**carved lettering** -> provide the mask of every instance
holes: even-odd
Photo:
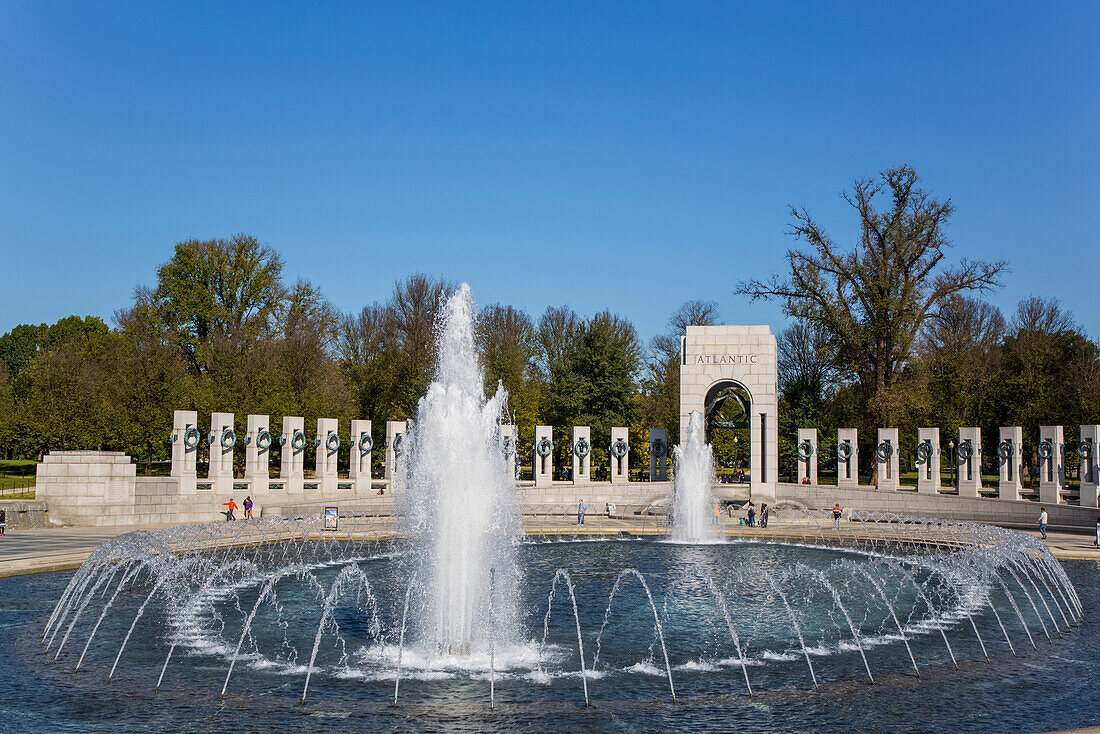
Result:
[[[697,355],[695,359],[695,364],[716,364],[720,365],[729,364],[758,364],[758,355],[739,355],[723,354],[721,355]]]

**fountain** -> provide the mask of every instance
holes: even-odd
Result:
[[[706,542],[714,538],[714,526],[712,520],[714,513],[711,487],[715,477],[714,461],[711,446],[706,443],[704,418],[701,412],[694,411],[690,413],[686,440],[675,448],[676,473],[673,486],[673,514],[672,537],[675,542],[690,543]]]
[[[315,714],[337,729],[392,728],[395,714],[429,729],[450,729],[458,716],[480,729],[591,729],[586,706],[615,712],[617,726],[632,728],[728,728],[732,711],[744,729],[880,730],[927,720],[931,731],[957,724],[985,689],[1005,698],[981,699],[994,721],[1026,711],[1030,730],[1084,725],[1089,696],[1078,685],[1049,710],[1029,703],[1039,679],[1063,690],[1069,659],[1086,684],[1100,667],[1076,649],[1098,645],[1076,585],[1043,543],[1025,534],[986,525],[855,511],[838,532],[827,513],[783,506],[772,520],[770,541],[718,541],[710,536],[712,460],[699,414],[692,414],[685,443],[677,449],[674,539],[690,545],[652,542],[664,529],[642,524],[595,539],[573,535],[575,526],[521,506],[500,430],[508,396],[500,388],[488,399],[474,344],[473,301],[465,285],[447,301],[438,329],[439,365],[410,432],[403,494],[393,516],[343,511],[338,530],[327,530],[322,516],[280,517],[133,532],[104,543],[75,573],[0,580],[1,598],[58,600],[14,621],[38,632],[47,655],[24,655],[0,669],[0,684],[31,679],[39,717],[27,730],[118,730],[88,716],[99,704],[157,730],[183,730],[204,719],[212,699],[227,698],[217,715],[226,728],[287,732],[316,727]],[[1090,567],[1073,567],[1074,579],[1093,600],[1100,588]],[[1021,694],[1009,690],[1019,656],[1030,666]],[[545,524],[559,531],[525,537],[522,530]],[[945,703],[935,718],[926,717],[930,701]]]
[[[418,642],[433,647],[438,654],[460,656],[488,652],[489,582],[491,569],[495,575],[492,605],[497,644],[513,644],[518,633],[516,601],[519,578],[513,547],[521,535],[518,505],[510,462],[503,451],[502,425],[508,396],[501,386],[490,400],[484,398],[484,375],[475,345],[473,302],[468,284],[463,284],[446,302],[438,329],[439,358],[435,378],[419,405],[416,421],[409,436],[411,458],[407,471],[407,534],[419,556],[418,566],[427,596],[427,616],[418,622]]]
[[[49,691],[77,685],[143,712],[149,690],[176,703],[227,696],[239,707],[269,717],[284,688],[294,701],[324,712],[334,703],[372,718],[371,702],[405,706],[481,704],[498,712],[517,706],[553,729],[559,709],[531,710],[540,701],[609,707],[618,699],[667,702],[697,708],[738,706],[737,695],[765,702],[782,691],[784,710],[798,710],[798,689],[830,697],[841,685],[887,686],[884,702],[903,697],[914,712],[923,704],[922,687],[949,698],[970,680],[1011,678],[1018,655],[1057,681],[1060,660],[1082,643],[1083,604],[1064,570],[1042,543],[1022,534],[990,526],[857,512],[838,534],[824,514],[784,508],[773,525],[783,529],[782,542],[731,542],[684,546],[645,541],[577,542],[566,532],[560,541],[500,542],[475,532],[429,522],[432,512],[454,500],[424,484],[449,459],[433,454],[434,469],[412,460],[409,503],[396,538],[389,517],[342,516],[339,531],[325,531],[322,517],[272,518],[132,533],[105,543],[71,578],[51,611],[36,623],[48,656],[24,670]],[[508,503],[479,517],[503,534],[533,516]],[[449,424],[444,410],[437,424],[421,417],[413,444]],[[440,484],[477,502],[485,488]],[[81,671],[69,684],[52,659]],[[482,426],[491,437],[491,401],[485,401]],[[495,463],[491,445],[480,455]]]

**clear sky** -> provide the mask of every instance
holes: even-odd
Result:
[[[178,240],[252,233],[284,255],[288,277],[312,280],[344,311],[388,296],[394,280],[417,270],[470,282],[478,302],[522,306],[536,318],[549,305],[567,304],[583,314],[609,308],[633,319],[644,339],[663,329],[669,314],[686,298],[714,298],[726,323],[783,323],[778,305],[752,305],[732,292],[737,281],[781,269],[788,204],[804,205],[844,241],[851,241],[855,220],[837,195],[855,179],[904,162],[916,167],[924,185],[958,207],[949,231],[957,256],[1010,259],[1012,270],[991,300],[1008,312],[1026,295],[1058,296],[1093,338],[1100,337],[1100,205],[1100,3],[654,3],[534,2],[466,3],[65,3],[0,0],[0,333],[22,322],[51,322],[70,313],[104,316],[129,303],[134,285],[150,283]]]

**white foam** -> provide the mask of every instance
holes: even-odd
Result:
[[[647,661],[641,661],[623,669],[623,672],[644,675],[662,677],[666,677],[666,671],[658,667],[651,662]]]

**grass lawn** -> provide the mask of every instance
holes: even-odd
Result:
[[[36,467],[38,463],[33,460],[0,460],[0,499],[34,499],[35,495]],[[31,488],[29,492],[22,492],[16,493],[12,491],[21,488]]]
[[[35,483],[37,462],[33,460],[14,459],[16,460],[0,460],[0,483],[4,486],[18,486],[14,482],[21,486],[33,487]]]

